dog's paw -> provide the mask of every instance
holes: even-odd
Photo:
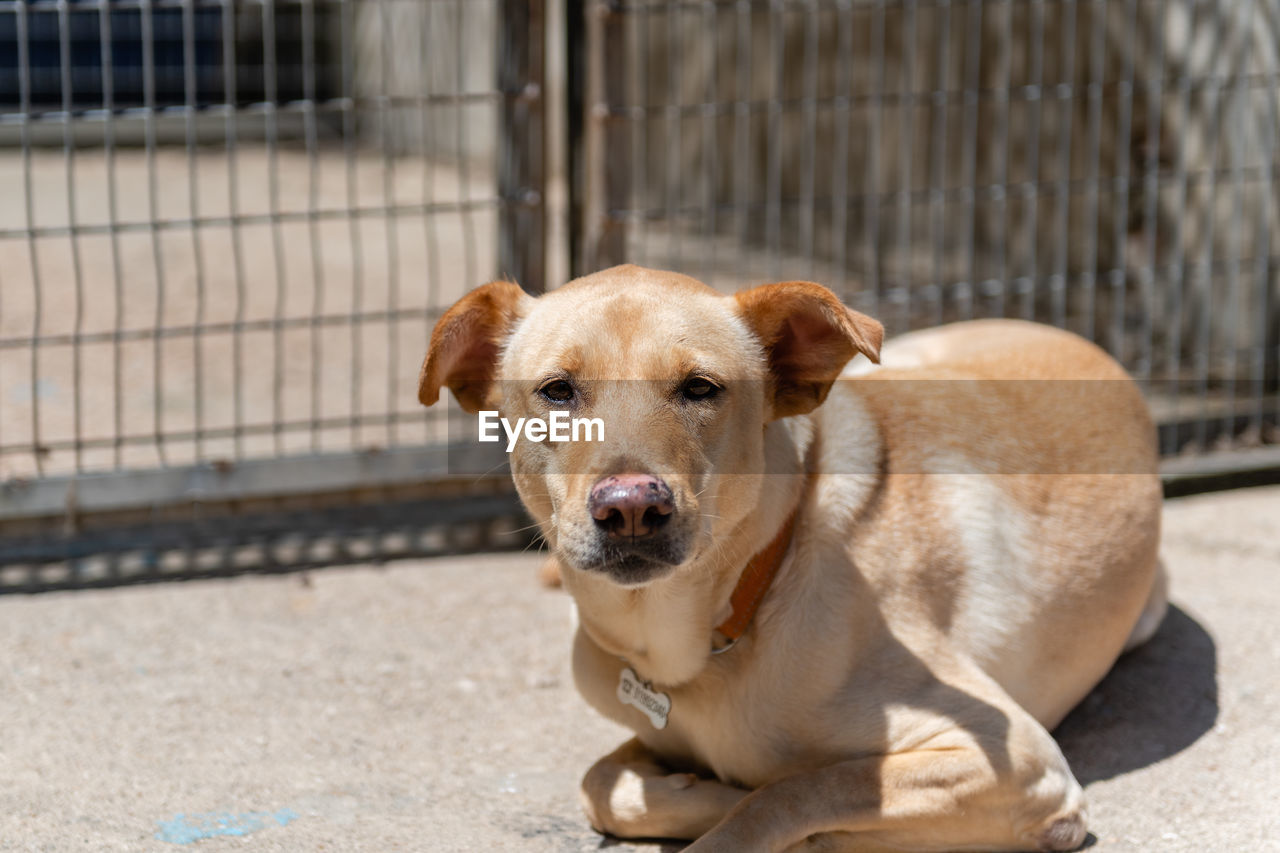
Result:
[[[1077,849],[1085,842],[1088,833],[1084,816],[1081,810],[1076,810],[1066,815],[1057,817],[1041,830],[1037,839],[1039,849],[1043,851],[1069,851]]]

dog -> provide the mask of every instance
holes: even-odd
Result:
[[[509,452],[514,485],[551,548],[579,614],[572,654],[575,683],[589,704],[636,735],[586,772],[579,793],[596,830],[621,837],[695,839],[689,851],[874,850],[1071,850],[1087,840],[1084,794],[1049,732],[1102,678],[1120,654],[1152,636],[1167,605],[1158,552],[1161,505],[1154,430],[1140,391],[1106,352],[1067,331],[1016,320],[971,321],[908,334],[882,347],[883,327],[814,282],[770,283],[727,296],[680,274],[622,265],[586,276],[535,299],[510,282],[489,283],[465,295],[436,324],[420,376],[419,400],[431,406],[447,386],[464,410],[533,418],[562,410],[603,420],[604,442],[519,442]]]

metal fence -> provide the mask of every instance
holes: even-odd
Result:
[[[1065,326],[1105,345],[1147,387],[1169,456],[1275,443],[1280,399],[1280,278],[1277,263],[1277,133],[1280,128],[1280,7],[1276,3],[1157,0],[777,0],[768,2],[591,0],[582,41],[583,159],[576,254],[583,269],[625,259],[688,272],[728,291],[762,279],[809,278],[831,285],[852,305],[883,320],[891,333],[972,317],[1013,315]]]
[[[687,271],[724,290],[780,277],[820,280],[897,332],[970,316],[1024,316],[1075,329],[1107,346],[1147,387],[1172,472],[1276,469],[1280,391],[1280,293],[1276,158],[1280,100],[1280,6],[1191,0],[312,0],[0,0],[0,591],[315,565],[528,541],[506,480],[448,476],[449,410],[422,412],[411,393],[427,334],[438,315],[470,286],[506,274],[539,291],[563,251],[578,273],[626,260]],[[549,105],[567,102],[566,128],[549,121]]]
[[[510,273],[539,287],[541,22],[538,4],[498,0],[86,0],[81,2],[0,2],[0,396],[0,563],[8,563],[0,588],[118,581],[155,574],[320,563],[350,556],[384,556],[456,548],[464,520],[488,529],[517,510],[494,484],[449,482],[445,458],[448,411],[424,413],[412,392],[428,333],[439,313],[473,284]],[[515,258],[510,240],[528,239],[531,250]]]

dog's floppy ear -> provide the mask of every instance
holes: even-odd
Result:
[[[441,387],[448,387],[464,410],[473,414],[484,408],[494,381],[499,355],[505,339],[518,317],[518,305],[527,297],[518,285],[505,281],[495,281],[472,290],[449,309],[436,324],[419,377],[418,400],[427,407],[438,401]]]
[[[806,413],[820,405],[845,364],[859,351],[877,364],[883,337],[883,326],[874,319],[848,308],[827,288],[811,282],[797,281],[763,285],[736,294],[740,313],[764,347],[768,358],[773,400],[773,416],[777,418]]]

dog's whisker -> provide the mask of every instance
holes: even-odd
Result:
[[[536,522],[531,524],[516,528],[505,532],[510,535],[512,535],[532,529],[540,529],[541,525]]]

